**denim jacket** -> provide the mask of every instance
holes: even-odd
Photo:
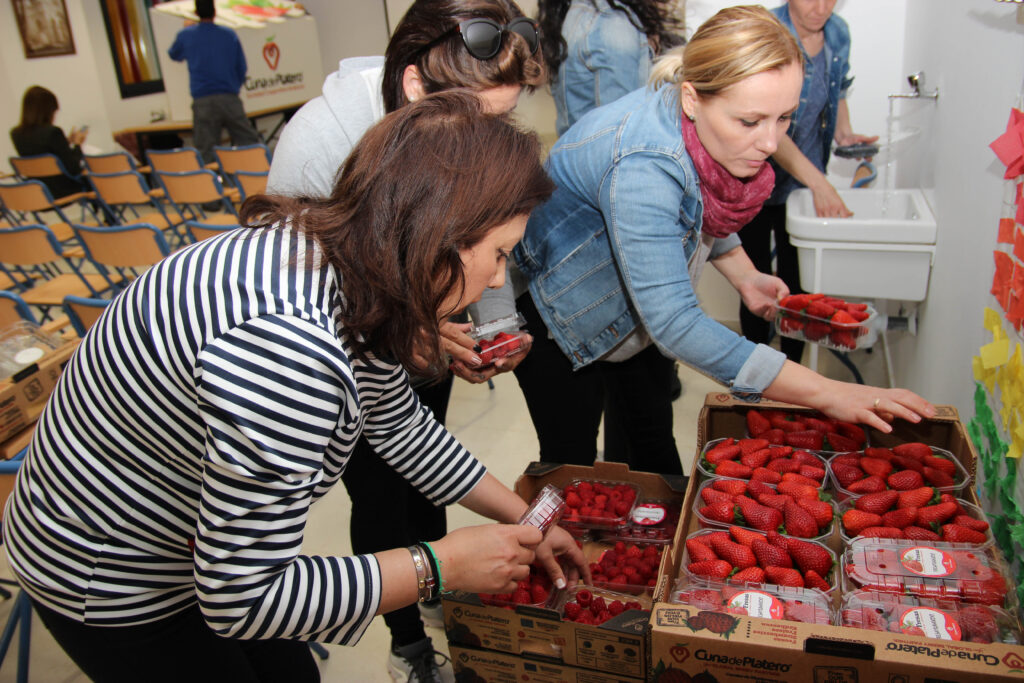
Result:
[[[551,199],[532,213],[524,237],[515,250],[516,263],[529,282],[530,292],[555,341],[577,369],[601,358],[641,326],[666,356],[677,358],[731,387],[735,395],[755,401],[780,371],[786,357],[767,346],[754,344],[703,314],[686,268],[701,239],[702,204],[696,172],[684,146],[680,130],[680,108],[677,86],[665,86],[655,91],[644,87],[588,114],[558,141],[545,164],[557,188]],[[716,241],[710,256],[715,258],[740,245],[736,235]]]
[[[839,100],[846,98],[848,89],[854,78],[847,76],[850,68],[849,60],[851,44],[850,32],[847,23],[834,12],[824,25],[826,60],[828,67],[828,98],[826,107],[822,115],[822,153],[823,165],[827,166],[830,157],[832,140],[835,132]],[[806,66],[800,100],[800,108],[806,103],[809,90],[813,81],[809,57],[801,44]],[[790,16],[788,3],[771,10],[800,42]],[[799,120],[799,107],[792,120]],[[791,129],[788,133],[792,136],[795,132]]]
[[[628,8],[613,10],[606,0],[573,0],[562,25],[562,35],[567,45],[567,55],[551,85],[551,89],[556,108],[556,131],[560,136],[583,115],[592,109],[611,102],[628,93],[645,85],[651,69],[652,51],[645,33],[637,27],[639,23]]]

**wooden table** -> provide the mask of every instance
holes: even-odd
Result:
[[[124,138],[133,138],[136,146],[136,150],[130,150],[141,160],[147,147],[148,136],[161,133],[191,133],[193,129],[193,121],[162,121],[128,128],[113,132],[113,137],[125,146]],[[267,136],[260,135],[261,140],[269,146],[276,138],[283,126],[305,102],[304,101],[247,112],[247,117],[259,133],[257,122],[261,119],[282,114],[281,119]]]

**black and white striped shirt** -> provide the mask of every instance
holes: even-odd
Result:
[[[365,434],[377,453],[436,504],[451,504],[472,490],[485,470],[417,401],[403,369],[387,361],[362,362],[350,356],[350,339],[337,323],[341,292],[335,268],[319,263],[320,250],[301,231],[286,228],[238,230],[191,246],[153,267],[108,307],[66,368],[42,416],[6,511],[3,528],[11,565],[32,598],[73,619],[96,625],[131,625],[159,619],[198,602],[209,624],[222,635],[243,638],[289,638],[348,644],[357,641],[377,610],[381,593],[379,568],[373,556],[325,557],[299,554],[309,506],[337,482],[360,432]]]

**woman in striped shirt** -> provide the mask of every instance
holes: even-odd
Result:
[[[380,456],[437,505],[457,503],[505,524],[458,529],[433,544],[446,589],[509,593],[536,555],[559,583],[565,579],[554,554],[567,553],[573,567],[569,580],[585,569],[582,553],[559,528],[544,539],[536,528],[514,525],[527,505],[494,478],[418,402],[403,367],[437,373],[446,366],[438,324],[502,282],[508,254],[522,235],[528,215],[554,188],[540,165],[539,142],[502,117],[484,116],[474,96],[451,90],[428,97],[390,115],[368,132],[347,160],[331,197],[319,201],[257,196],[245,205],[242,218],[251,226],[190,246],[152,268],[112,302],[69,363],[43,414],[5,513],[4,530],[11,565],[42,619],[68,654],[94,680],[169,680],[318,680],[316,667],[303,641],[355,644],[374,616],[417,601],[422,556],[406,548],[353,557],[302,555],[301,548],[308,507],[337,482],[358,436],[364,433]]]

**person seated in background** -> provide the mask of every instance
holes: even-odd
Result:
[[[55,199],[87,190],[86,184],[75,178],[81,174],[83,154],[81,147],[87,136],[87,130],[73,128],[67,136],[54,122],[59,106],[57,98],[50,90],[40,86],[30,86],[23,95],[20,123],[10,131],[10,137],[19,156],[32,156],[44,154],[53,154],[58,158],[69,175],[58,175],[40,178]]]
[[[447,369],[440,323],[505,280],[505,256],[522,236],[529,213],[554,190],[541,164],[539,139],[502,116],[484,115],[478,97],[455,91],[434,94],[392,113],[361,138],[326,200],[255,195],[242,206],[242,227],[177,252],[154,266],[114,300],[82,340],[42,414],[3,515],[3,534],[10,565],[51,635],[92,681],[318,681],[320,676],[307,641],[354,646],[375,616],[439,596],[440,590],[510,593],[539,560],[559,588],[590,575],[582,551],[566,530],[517,524],[529,505],[496,479],[418,402],[405,367],[434,378]],[[438,540],[355,555],[303,553],[309,508],[329,492],[355,457],[356,440],[364,434],[380,457],[437,505],[458,504],[500,523],[460,528]]]
[[[459,87],[473,91],[488,112],[508,112],[516,106],[521,92],[538,86],[545,81],[536,25],[510,0],[416,0],[398,24],[383,56],[343,58],[337,71],[325,78],[322,94],[304,105],[287,124],[275,149],[266,192],[299,197],[329,196],[345,159],[367,130],[388,112],[394,112],[432,93]],[[385,463],[364,438],[360,440],[342,478],[352,500],[351,537],[355,552],[370,552],[443,536],[446,530],[445,508],[437,507]],[[393,638],[387,666],[394,680],[433,681],[440,679],[439,658],[423,625],[442,626],[440,601],[397,609],[384,617]],[[528,342],[520,353],[483,368],[465,322],[447,322],[443,327],[446,349],[453,358],[453,373],[472,383],[484,383],[497,373],[511,371],[529,351]],[[430,408],[438,422],[445,422],[453,379],[451,371],[439,383],[415,376],[412,384],[421,402]],[[491,321],[491,295],[470,310],[476,323]],[[502,290],[513,306],[510,286]]]
[[[915,422],[934,415],[934,407],[911,391],[871,387],[827,379],[765,345],[753,343],[704,314],[694,290],[704,265],[710,263],[735,287],[750,310],[769,318],[788,289],[779,278],[756,270],[734,234],[758,212],[774,187],[774,174],[767,160],[777,149],[798,106],[803,75],[803,52],[786,26],[761,6],[725,8],[703,24],[685,46],[669,52],[653,66],[650,88],[635,91],[586,115],[559,139],[545,165],[557,188],[551,199],[536,209],[513,256],[530,287],[517,301],[535,336],[533,351],[515,370],[540,440],[542,461],[589,465],[594,461],[601,406],[593,403],[596,384],[617,402],[631,443],[629,465],[634,470],[679,474],[682,470],[674,437],[668,373],[648,370],[678,359],[724,384],[739,398],[754,401],[764,397],[814,408],[830,416],[890,432],[893,417]]]

